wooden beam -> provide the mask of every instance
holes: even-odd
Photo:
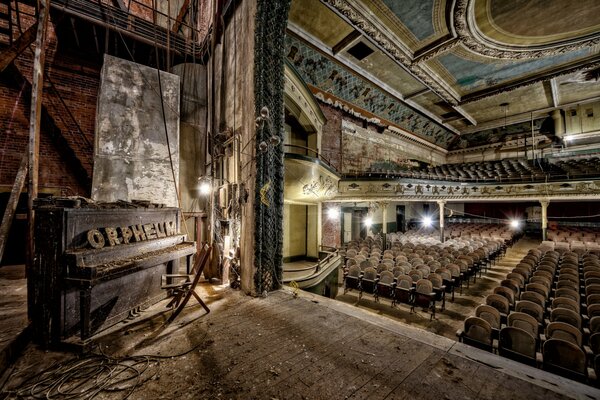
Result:
[[[13,42],[11,46],[8,47],[0,52],[0,72],[3,72],[7,66],[11,64],[36,38],[37,24],[34,24],[29,28]]]
[[[113,0],[113,4],[114,2],[120,9],[124,11],[128,11],[128,10],[123,1],[124,0]]]
[[[4,251],[17,206],[21,192],[22,192],[27,174],[28,158],[27,152],[26,151],[23,157],[7,204],[0,227],[0,261],[2,260]]]
[[[550,86],[552,98],[553,106],[554,107],[556,108],[560,106],[560,97],[559,86],[558,86],[556,78],[552,78],[550,81]]]
[[[34,218],[33,201],[38,195],[39,150],[40,144],[40,131],[42,104],[43,84],[45,54],[47,29],[49,18],[49,6],[50,0],[38,0],[38,19],[33,68],[32,88],[30,112],[28,153],[28,218],[27,257],[28,269],[33,268],[34,254]]]
[[[171,30],[171,32],[176,33],[178,33],[180,29],[183,22],[183,20],[185,16],[188,12],[189,10],[190,0],[185,0],[180,9],[175,22]]]
[[[353,41],[361,36],[360,32],[356,30],[354,30],[351,32],[345,37],[332,47],[332,51],[333,55],[335,55],[340,52],[344,50]]]

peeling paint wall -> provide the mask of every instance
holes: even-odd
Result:
[[[179,77],[162,71],[159,80],[157,70],[114,57],[105,55],[101,76],[100,92],[98,98],[94,155],[94,169],[92,189],[92,200],[111,202],[119,200],[147,200],[172,206],[178,206],[173,174],[177,183],[179,172],[179,102],[180,94]],[[164,120],[159,87],[162,87],[162,98],[164,102]],[[169,150],[170,150],[174,173],[171,168]],[[168,142],[165,130],[165,119],[168,136]]]

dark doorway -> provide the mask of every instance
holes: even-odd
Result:
[[[405,232],[405,206],[403,205],[397,205],[396,208],[396,228],[397,232]]]

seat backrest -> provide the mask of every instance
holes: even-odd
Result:
[[[586,297],[586,303],[589,305],[596,304],[600,303],[600,294],[592,294]]]
[[[514,296],[518,297],[520,292],[519,283],[520,282],[509,279],[505,279],[500,282],[501,286],[505,287],[513,291],[514,295]]]
[[[364,270],[363,278],[361,279],[369,281],[373,281],[375,280],[377,275],[377,271],[374,268],[370,267]]]
[[[540,324],[543,320],[544,315],[544,311],[542,307],[538,304],[526,300],[522,300],[517,302],[515,307],[515,311],[519,312],[523,312],[530,315],[536,319]]]
[[[561,368],[581,374],[586,375],[586,357],[584,351],[574,344],[560,339],[549,339],[543,343],[543,356],[544,364],[548,364],[561,367]]]
[[[510,289],[504,286],[498,286],[500,287],[495,287],[493,291],[494,294],[498,294],[505,297],[508,300],[510,305],[513,305],[515,301],[515,293]]]
[[[564,322],[573,326],[580,330],[582,326],[582,320],[580,315],[572,310],[564,308],[556,308],[551,311],[550,318],[550,322]]]
[[[508,315],[507,322],[508,326],[519,328],[526,331],[536,338],[538,337],[539,329],[539,325],[537,320],[532,316],[528,314],[521,312],[512,312]]]
[[[408,290],[412,288],[413,281],[411,277],[407,275],[399,275],[397,278],[397,287],[400,288]]]
[[[442,287],[443,283],[442,277],[438,274],[434,273],[430,273],[427,279],[430,280],[433,286],[433,288],[437,288],[438,289]]]
[[[579,303],[575,302],[573,299],[566,297],[556,297],[552,302],[552,307],[553,309],[558,308],[566,308],[578,313],[580,312],[580,308]]]
[[[485,320],[489,323],[492,328],[499,329],[501,322],[501,317],[499,311],[493,307],[488,305],[482,304],[477,307],[475,311],[475,316],[481,318]]]
[[[589,304],[587,308],[587,314],[589,318],[594,318],[592,317],[600,316],[600,303],[592,303],[594,304]],[[596,295],[591,295],[594,296]],[[587,296],[590,297],[592,296]]]
[[[560,280],[560,278],[556,284],[556,288],[558,289],[563,288],[570,288],[576,291],[580,290],[579,289],[579,285],[573,281],[571,280]]]
[[[410,271],[409,271],[408,275],[413,279],[413,282],[416,282],[424,277],[421,271],[414,269]]]
[[[573,300],[577,303],[581,302],[580,301],[580,298],[579,293],[575,291],[571,288],[560,288],[555,291],[555,296],[556,298],[560,297],[564,297],[569,298]]]
[[[510,280],[514,281],[518,283],[519,287],[524,286],[525,281],[525,277],[519,273],[511,272],[512,273],[508,273],[506,277],[509,281]]]
[[[548,298],[549,293],[549,289],[546,287],[540,284],[536,283],[530,283],[526,285],[526,290],[528,291],[532,291],[537,292],[544,296],[544,298]]]
[[[419,279],[416,283],[416,289],[415,289],[417,293],[425,294],[429,294],[433,292],[433,286],[431,281],[427,279]]]
[[[392,284],[394,280],[394,274],[388,271],[384,271],[380,273],[379,283],[382,284],[386,285],[390,285]]]
[[[487,344],[492,344],[492,329],[489,323],[481,318],[475,317],[468,317],[464,322],[464,333],[468,338]]]
[[[547,339],[559,339],[568,341],[582,347],[582,333],[578,329],[571,325],[563,322],[550,322],[546,327],[545,332]]]
[[[552,283],[550,279],[545,276],[541,276],[539,275],[537,276],[532,276],[529,281],[529,283],[534,283],[539,284],[544,286],[549,290],[551,289]]]
[[[510,309],[510,305],[507,298],[498,294],[491,294],[486,297],[486,304],[496,308],[499,312],[504,314],[508,314]]]
[[[588,296],[594,294],[600,294],[600,284],[593,284],[585,287],[585,292],[587,297]]]
[[[525,291],[521,293],[520,299],[523,300],[528,300],[540,305],[544,310],[545,308],[545,300],[546,300],[542,295],[537,292],[529,291]]]
[[[530,358],[535,359],[536,355],[536,339],[528,332],[517,327],[507,326],[509,327],[502,328],[500,332],[499,343],[499,348],[501,355],[504,348]]]
[[[360,276],[361,272],[361,270],[359,266],[357,265],[353,265],[349,268],[348,272],[348,276],[352,277],[357,278]]]

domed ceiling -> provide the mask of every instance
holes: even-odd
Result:
[[[519,124],[532,119],[545,118],[553,109],[600,100],[600,82],[597,77],[600,66],[600,0],[348,0],[292,0],[288,29],[287,50],[288,58],[318,97],[334,104],[340,104],[356,113],[397,127],[444,149],[452,149],[455,143],[468,144],[470,134],[480,142],[479,131],[487,131],[507,123]]]

